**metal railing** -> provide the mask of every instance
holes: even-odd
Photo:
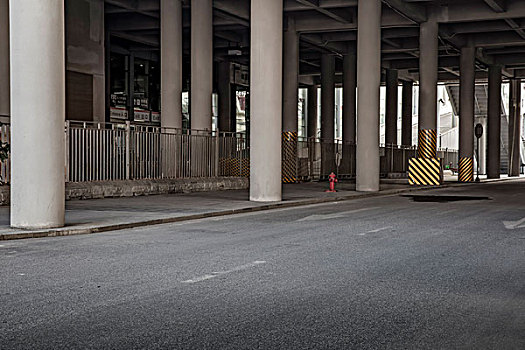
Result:
[[[249,143],[244,134],[223,132],[205,133],[190,130],[170,129],[158,127],[132,125],[128,123],[102,123],[67,121],[65,126],[66,142],[66,181],[71,182],[104,181],[134,179],[156,179],[237,176],[248,177],[250,169],[249,152]],[[333,171],[341,178],[353,178],[356,174],[356,145],[352,143],[344,143],[338,140],[330,142],[315,138],[302,138],[297,141],[297,177],[301,180],[313,180],[323,178]],[[416,147],[380,146],[380,172],[382,177],[390,173],[405,173],[408,169],[408,159],[416,156]],[[445,164],[457,169],[457,150],[439,150]],[[10,183],[10,159],[0,164],[1,182]],[[10,136],[10,126],[3,123],[0,127],[0,141],[9,142]]]

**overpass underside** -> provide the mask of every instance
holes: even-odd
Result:
[[[283,181],[297,181],[302,168],[321,176],[341,170],[356,178],[357,191],[378,191],[381,174],[400,166],[400,172],[406,172],[407,157],[435,160],[444,156],[438,149],[438,83],[459,85],[456,107],[459,118],[459,151],[452,156],[458,165],[460,182],[474,181],[474,127],[478,117],[485,119],[487,177],[499,178],[502,134],[502,83],[510,84],[507,132],[508,175],[516,176],[520,174],[522,141],[521,80],[525,75],[525,2],[521,0],[180,0],[24,0],[0,0],[0,116],[10,124],[11,177],[11,226],[24,228],[55,227],[64,225],[64,181],[85,181],[143,177],[250,176],[250,199],[254,201],[281,201]],[[476,84],[487,84],[486,116],[476,115]],[[380,145],[380,85],[386,85],[384,124],[385,146]],[[412,116],[417,115],[418,133],[417,152],[412,142]],[[300,100],[307,117],[301,128],[298,122]],[[340,125],[336,125],[335,111],[343,105]],[[336,101],[335,87],[343,87],[342,101]],[[306,101],[299,98],[299,88],[307,89]]]

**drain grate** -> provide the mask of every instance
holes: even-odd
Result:
[[[442,203],[460,201],[470,201],[487,200],[491,200],[491,198],[486,196],[472,196],[450,195],[413,195],[409,194],[400,196],[410,198],[415,202],[435,202]]]

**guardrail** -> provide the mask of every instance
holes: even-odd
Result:
[[[226,176],[239,176],[248,177],[250,168],[249,155],[249,143],[243,134],[222,132],[205,133],[192,130],[169,129],[159,127],[131,125],[130,123],[102,123],[67,121],[65,126],[66,142],[66,182],[103,181],[133,179],[155,179]],[[353,178],[356,173],[356,145],[352,143],[344,143],[338,140],[330,142],[315,138],[304,138],[297,141],[297,177],[301,180],[310,180],[323,178],[335,170],[341,178]],[[407,171],[409,158],[416,156],[417,148],[388,145],[380,147],[380,171],[382,176],[392,173],[402,173]],[[439,150],[444,163],[457,169],[457,150]],[[10,159],[0,164],[1,182],[10,183]],[[10,126],[3,123],[0,127],[0,141],[9,142]]]

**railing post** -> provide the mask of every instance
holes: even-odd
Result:
[[[216,129],[215,142],[215,176],[218,177],[219,175],[219,144],[220,142],[219,137],[220,133],[218,128]]]
[[[65,181],[66,183],[70,181],[70,174],[69,176],[70,170],[70,121],[68,120],[66,121],[65,122]]]
[[[130,146],[131,132],[130,121],[126,121],[125,136],[125,165],[126,179],[129,180],[130,178],[130,166],[131,156],[130,151],[131,153]]]

